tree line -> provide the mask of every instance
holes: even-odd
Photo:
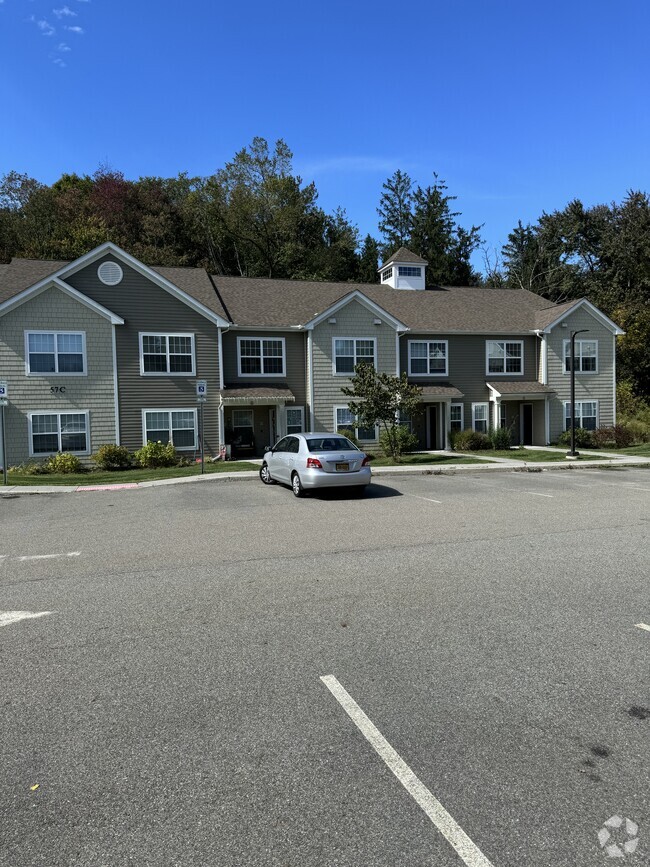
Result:
[[[585,207],[578,199],[561,210],[542,214],[534,225],[518,222],[500,251],[484,250],[480,226],[463,227],[446,183],[434,173],[430,186],[415,185],[407,173],[398,170],[382,185],[378,205],[378,234],[362,237],[342,207],[329,214],[318,203],[318,190],[294,173],[290,148],[281,139],[272,146],[258,136],[211,176],[194,178],[183,172],[174,178],[146,177],[131,181],[110,166],[102,166],[92,175],[65,174],[50,186],[12,170],[0,179],[0,261],[9,261],[13,256],[70,261],[109,239],[149,265],[202,266],[217,274],[329,281],[377,282],[379,262],[401,245],[428,260],[427,285],[468,285],[498,288],[524,288],[557,302],[586,296],[628,332],[619,345],[619,379],[626,381],[630,395],[648,397],[650,387],[650,199],[644,191],[629,191],[622,202]],[[483,248],[484,274],[472,267],[472,255]]]

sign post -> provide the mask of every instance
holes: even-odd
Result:
[[[197,400],[199,411],[199,430],[200,444],[201,466],[201,474],[204,474],[205,470],[204,434],[204,404],[207,399],[207,380],[197,380],[196,389]]]
[[[6,381],[0,381],[0,442],[2,449],[3,484],[7,486],[7,463],[6,444],[5,421],[5,408],[8,404],[8,387]]]

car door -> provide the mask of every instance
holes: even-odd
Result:
[[[287,474],[288,470],[286,459],[286,451],[289,437],[282,438],[273,448],[272,452],[267,459],[267,461],[272,478],[277,481],[286,482],[290,479]]]
[[[285,455],[285,459],[287,470],[287,479],[290,483],[292,474],[298,463],[298,456],[300,448],[300,440],[294,436],[289,436],[285,438],[288,440],[287,449]]]

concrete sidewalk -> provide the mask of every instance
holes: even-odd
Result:
[[[574,470],[613,467],[650,466],[650,458],[618,455],[601,452],[588,452],[589,456],[598,454],[603,459],[559,462],[530,462],[516,459],[488,457],[482,459],[479,452],[471,456],[486,462],[473,464],[421,464],[414,466],[401,465],[373,468],[373,479],[383,476],[449,474],[481,472],[530,472]],[[252,481],[259,479],[258,470],[250,471],[228,472],[139,482],[98,485],[22,485],[0,486],[0,497],[4,494],[15,494],[86,493],[104,491],[114,491],[194,483]],[[566,450],[546,447],[539,450],[562,452]],[[433,455],[448,455],[448,452],[427,452]],[[586,455],[586,451],[582,449],[581,454]]]

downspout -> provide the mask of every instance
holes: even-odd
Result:
[[[311,431],[315,430],[314,394],[313,358],[313,330],[309,329],[307,333],[307,368],[309,384],[309,405],[310,423],[309,427]]]
[[[218,354],[219,376],[219,385],[220,395],[218,413],[219,437],[219,453],[222,454],[222,448],[225,448],[225,417],[223,399],[224,380],[223,361],[223,333],[230,331],[229,327],[224,329],[218,326]]]

